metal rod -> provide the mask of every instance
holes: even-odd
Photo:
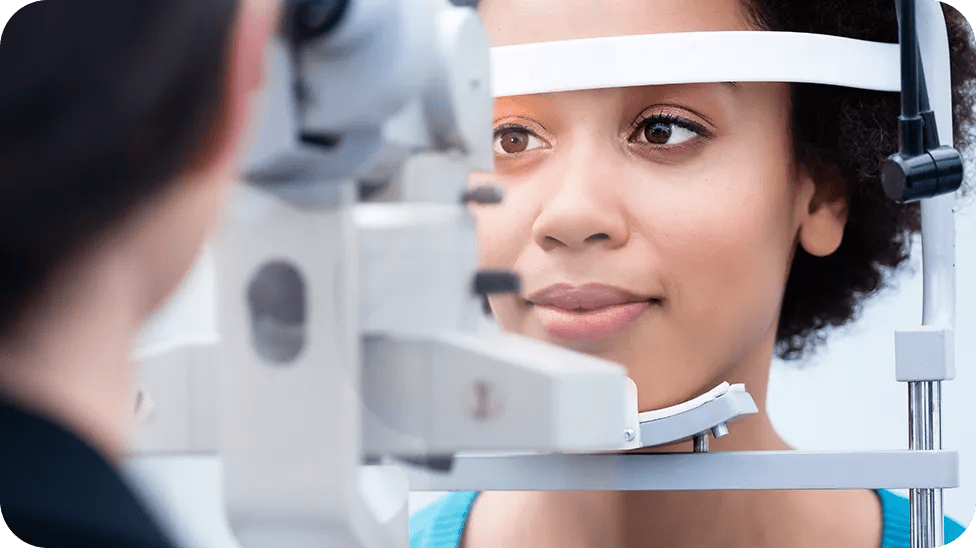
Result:
[[[925,382],[911,382],[909,386],[909,397],[910,429],[909,444],[911,450],[924,450],[926,445],[928,409],[928,390]],[[910,510],[912,519],[911,528],[911,548],[934,548],[934,540],[932,536],[929,510],[930,490],[924,489],[910,489]]]
[[[915,0],[899,0],[900,11],[899,40],[901,45],[901,54],[902,88],[901,92],[902,106],[902,115],[907,118],[919,116],[919,105],[917,71],[918,59]]]
[[[915,0],[896,0],[899,29],[901,81],[901,94],[902,110],[899,118],[900,152],[910,156],[918,156],[925,153],[923,123],[920,114],[919,81],[919,46],[917,38]]]
[[[709,446],[708,433],[706,432],[694,436],[694,447],[693,451],[696,453],[707,453],[709,450]]]
[[[953,328],[955,321],[955,229],[953,215],[955,199],[952,194],[923,200],[921,204],[922,226],[922,266],[923,272],[922,325]],[[925,526],[931,533],[932,544],[912,544],[913,548],[926,548],[944,545],[944,509],[941,503],[942,491],[933,492],[931,499],[919,500],[919,510],[929,517]],[[942,449],[941,428],[941,382],[928,382],[925,389],[928,408],[917,419],[927,421],[932,441],[931,449]],[[918,432],[918,440],[924,439],[923,432]],[[923,528],[921,522],[917,527],[913,522],[912,528]]]
[[[895,451],[847,453],[788,451],[738,451],[699,453],[688,452],[657,454],[628,453],[544,454],[498,456],[482,455],[458,455],[448,473],[436,473],[425,468],[405,466],[412,491],[625,491],[875,489],[951,488],[959,486],[958,453],[950,451]]]
[[[941,397],[942,382],[932,382],[930,385],[931,394],[930,399],[930,410],[931,424],[930,428],[932,435],[933,449],[942,449],[941,415],[942,403]],[[932,508],[935,546],[938,547],[944,546],[944,523],[943,490],[939,489],[933,489]]]
[[[901,152],[916,156],[924,152],[927,139],[932,145],[936,140],[934,115],[929,115],[928,138],[923,131],[919,108],[930,110],[936,96],[929,97],[925,81],[921,68],[924,57],[931,71],[938,62],[921,41],[916,21],[921,20],[925,31],[930,30],[933,16],[943,24],[939,4],[930,0],[896,0],[901,58],[902,84],[902,111],[900,121]],[[953,329],[954,325],[955,265],[953,210],[953,196],[948,195],[922,201],[923,302],[922,325]],[[937,381],[909,382],[909,450],[938,450],[942,449],[941,428],[941,383]],[[910,489],[911,527],[912,548],[930,548],[944,545],[942,489]],[[951,110],[948,119],[943,118],[944,123],[951,123]]]
[[[909,444],[911,450],[926,450],[941,449],[941,383],[929,381],[909,383]],[[931,548],[944,546],[944,539],[942,495],[942,489],[910,489],[911,533],[912,548]]]

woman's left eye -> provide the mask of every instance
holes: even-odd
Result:
[[[640,123],[632,137],[637,143],[659,146],[672,146],[679,145],[702,135],[704,132],[692,128],[695,124],[669,118],[652,117]]]

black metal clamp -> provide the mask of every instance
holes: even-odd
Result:
[[[881,179],[885,193],[891,199],[900,203],[912,202],[954,192],[961,186],[963,179],[963,161],[960,152],[949,145],[940,145],[935,116],[931,109],[921,63],[916,24],[915,0],[896,0],[899,22],[899,38],[901,55],[902,113],[899,117],[899,131],[900,151],[888,157],[883,163],[881,169]]]

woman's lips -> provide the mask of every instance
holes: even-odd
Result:
[[[638,295],[623,289],[601,284],[588,284],[578,288],[565,284],[557,284],[532,294],[529,298],[549,334],[558,338],[575,340],[586,339],[595,339],[611,335],[628,327],[655,302],[659,302],[659,299]]]
[[[650,301],[642,301],[610,306],[591,310],[567,310],[551,306],[536,305],[535,308],[547,332],[554,337],[571,340],[577,340],[596,339],[609,336],[625,329],[635,322],[639,316],[649,309],[651,305]]]

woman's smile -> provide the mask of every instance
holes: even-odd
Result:
[[[626,329],[632,325],[655,304],[661,304],[661,298],[639,295],[613,286],[591,283],[575,289],[567,284],[554,285],[533,294],[527,299],[532,306],[532,312],[540,321],[549,335],[559,339],[572,340],[594,340],[610,336]]]

